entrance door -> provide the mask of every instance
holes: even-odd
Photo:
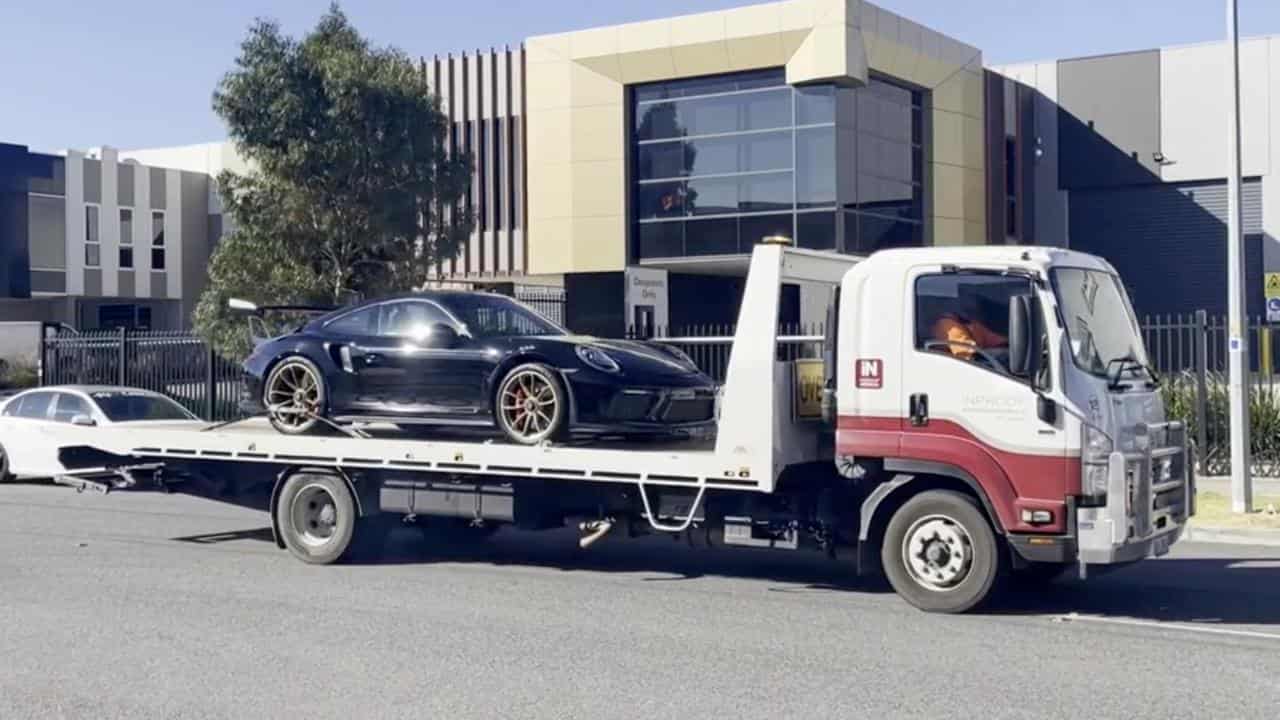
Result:
[[[653,305],[638,305],[634,307],[633,328],[634,336],[638,339],[648,339],[653,337],[654,333],[655,310]]]

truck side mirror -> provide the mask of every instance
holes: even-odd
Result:
[[[1032,355],[1033,347],[1032,336],[1034,331],[1032,299],[1029,295],[1016,295],[1009,299],[1009,368],[1012,375],[1019,377],[1026,377],[1032,374],[1033,359]]]

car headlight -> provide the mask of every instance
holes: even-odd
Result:
[[[604,351],[598,348],[589,346],[576,346],[575,349],[580,360],[587,365],[599,371],[610,373],[618,373],[621,369],[618,363],[609,355]]]

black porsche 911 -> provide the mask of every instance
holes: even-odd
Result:
[[[495,426],[512,441],[530,445],[575,434],[675,434],[707,428],[715,422],[715,384],[680,350],[662,344],[575,336],[519,302],[502,295],[475,292],[437,291],[373,301],[320,315],[292,333],[259,343],[244,365],[243,410],[266,414],[281,433],[304,434],[329,423],[382,422],[404,425]]]

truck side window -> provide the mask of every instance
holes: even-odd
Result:
[[[1027,278],[980,272],[957,272],[922,276],[916,281],[915,298],[916,349],[943,354],[1007,374],[1009,370],[1009,304],[1012,297],[1034,293],[1030,282]]]

